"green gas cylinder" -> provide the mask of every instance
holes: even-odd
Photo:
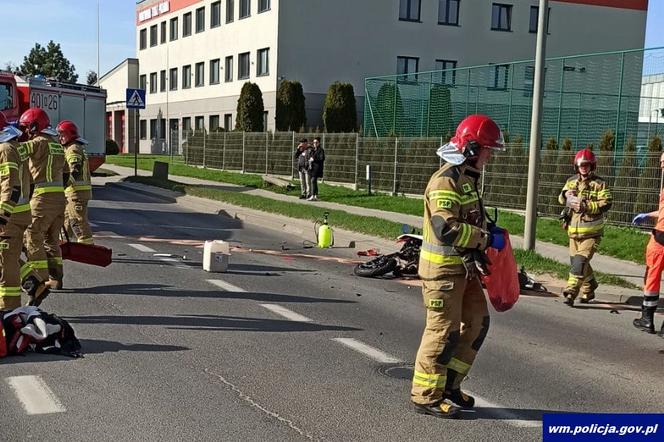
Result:
[[[318,244],[317,242],[318,247],[323,248],[327,248],[332,246],[334,242],[333,231],[329,225],[327,218],[329,213],[325,212],[323,221],[322,222],[318,229],[317,236]]]

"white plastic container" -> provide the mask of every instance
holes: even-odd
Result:
[[[225,272],[228,267],[230,255],[230,244],[222,240],[214,240],[212,241],[205,241],[203,257],[203,270],[210,272]]]

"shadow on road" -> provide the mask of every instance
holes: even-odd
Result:
[[[149,344],[124,344],[119,342],[91,339],[80,339],[84,355],[93,354],[99,354],[103,353],[127,351],[132,352],[164,352],[184,351],[191,350],[187,347],[169,345]]]
[[[258,318],[211,315],[177,315],[175,316],[87,316],[67,317],[68,321],[73,324],[109,324],[155,326],[164,326],[169,329],[204,331],[235,331],[258,332],[307,332],[330,331],[357,331],[362,330],[354,327],[337,326],[281,320]]]
[[[65,291],[69,293],[119,295],[129,295],[163,297],[188,298],[244,299],[249,300],[262,301],[292,303],[334,303],[347,304],[356,302],[342,299],[320,298],[272,293],[235,292],[218,290],[203,291],[191,290],[172,289],[172,286],[156,284],[119,284],[115,285],[98,286],[87,288],[77,288]]]

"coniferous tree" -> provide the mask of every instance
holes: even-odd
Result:
[[[301,128],[306,125],[305,99],[301,82],[285,80],[281,82],[277,92],[276,103],[276,129],[279,131],[297,131]]]
[[[349,83],[334,82],[329,88],[325,99],[323,111],[323,121],[327,132],[354,132],[357,128],[357,113],[355,96],[353,86]]]
[[[45,48],[38,43],[31,49],[29,54],[25,56],[22,64],[20,70],[22,74],[31,76],[41,74],[48,78],[53,78],[59,81],[76,83],[78,76],[75,72],[75,68],[63,54],[60,45],[55,43],[51,39]]]
[[[235,130],[247,132],[260,132],[264,131],[263,116],[264,118],[264,106],[262,97],[262,93],[258,85],[247,81],[242,87],[237,106],[237,113]]]

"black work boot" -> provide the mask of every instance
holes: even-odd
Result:
[[[564,291],[563,294],[564,299],[563,303],[571,307],[575,306],[574,305],[574,301],[576,296],[573,293]]]
[[[421,414],[425,414],[433,416],[440,418],[449,419],[455,419],[459,417],[458,414],[460,408],[454,405],[441,400],[433,404],[421,404],[413,403],[414,408],[417,413]]]
[[[39,306],[46,297],[50,294],[50,290],[45,283],[38,280],[33,276],[29,276],[22,285],[25,290],[29,298],[28,306]]]
[[[654,320],[653,318],[656,307],[642,307],[642,314],[641,318],[635,319],[633,321],[633,325],[637,328],[641,330],[645,331],[651,334],[655,334],[654,324]]]
[[[475,399],[471,396],[464,393],[459,389],[454,390],[446,390],[444,393],[443,398],[448,400],[461,407],[465,409],[469,409],[474,407],[475,403]]]
[[[664,323],[663,321],[662,326],[660,332],[658,334],[659,337],[664,338]]]

